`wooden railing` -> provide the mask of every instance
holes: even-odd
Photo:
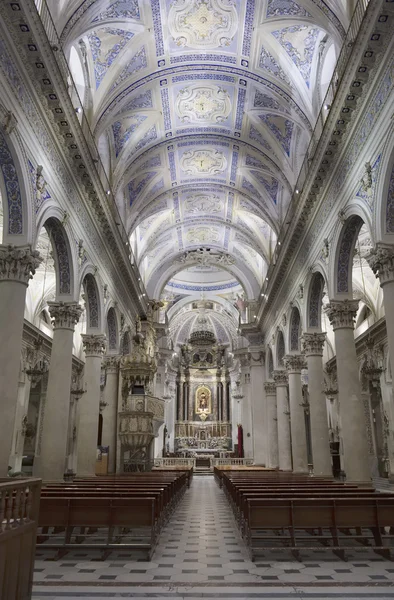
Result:
[[[0,480],[0,599],[27,600],[31,598],[37,529],[39,510],[41,483],[41,479],[28,479]]]

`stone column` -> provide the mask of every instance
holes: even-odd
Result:
[[[241,376],[243,395],[241,402],[241,422],[243,429],[244,458],[253,458],[253,454],[254,450],[253,445],[253,439],[252,435],[253,431],[253,420],[251,396],[250,373],[250,356],[248,352],[246,352],[240,356],[241,368]]]
[[[34,274],[42,259],[39,257],[39,253],[28,246],[21,247],[0,245],[0,329],[2,341],[0,345],[0,396],[1,400],[0,441],[0,477],[6,477],[11,450],[17,401],[22,342],[23,325],[26,294],[26,290],[29,280]]]
[[[323,363],[322,364],[323,349],[326,337],[326,333],[304,333],[302,337],[303,348],[306,358],[308,370],[308,384],[312,450],[314,475],[319,476],[332,477],[332,468],[331,455],[329,441],[329,432],[328,419],[324,386]]]
[[[106,372],[106,380],[104,390],[103,398],[107,405],[103,417],[102,446],[109,446],[108,473],[116,473],[116,456],[117,434],[118,390],[119,357],[115,356],[109,356],[104,359],[104,363]]]
[[[338,387],[338,395],[344,470],[348,481],[365,482],[370,482],[370,475],[365,417],[362,399],[354,337],[354,323],[358,306],[358,300],[333,300],[327,305],[326,311],[334,330],[335,340]]]
[[[277,468],[279,464],[278,459],[278,426],[277,409],[276,386],[275,382],[271,381],[266,381],[264,385],[267,409],[266,414],[267,428],[266,426],[267,436],[267,461],[266,466],[270,468]]]
[[[385,311],[386,326],[390,359],[390,364],[393,381],[394,383],[394,245],[378,243],[367,258],[372,270],[379,279],[383,292],[383,299]]]
[[[83,309],[78,303],[49,302],[49,311],[52,318],[54,331],[52,345],[45,409],[42,419],[42,435],[40,455],[35,458],[34,475],[41,477],[45,480],[59,480],[63,479],[66,467],[66,461],[68,426],[72,364],[73,338],[75,326],[79,319]]]
[[[266,410],[266,401],[264,385],[265,379],[265,368],[264,353],[261,347],[257,348],[250,347],[250,391],[252,410],[252,429],[253,441],[254,463],[257,465],[267,465],[267,433]]]
[[[283,471],[292,471],[291,440],[289,416],[288,395],[287,390],[288,378],[286,370],[275,370],[273,374],[276,386],[277,408],[278,443],[278,455],[279,469]]]
[[[82,336],[85,353],[84,382],[86,392],[80,401],[79,412],[79,426],[77,446],[77,475],[83,477],[95,475],[97,450],[98,423],[100,411],[100,388],[101,368],[102,358],[105,351],[105,335],[101,334],[86,334]]]
[[[308,473],[308,462],[306,438],[305,419],[302,390],[301,371],[306,366],[304,357],[301,355],[288,355],[283,358],[288,372],[290,417],[292,448],[293,470],[296,473]]]

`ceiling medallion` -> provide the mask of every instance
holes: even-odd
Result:
[[[220,237],[220,233],[215,229],[210,227],[200,226],[189,230],[186,236],[188,243],[218,242]]]
[[[182,170],[189,175],[214,174],[218,174],[226,169],[227,165],[227,161],[223,153],[215,150],[198,150],[194,151],[188,151],[184,153],[180,160],[180,165]]]
[[[177,46],[187,46],[192,48],[203,49],[229,46],[237,30],[238,18],[234,0],[192,0],[174,0],[171,5],[168,17],[169,30]]]
[[[231,104],[228,92],[220,87],[202,87],[197,85],[182,89],[178,94],[175,105],[176,111],[179,117],[183,123],[223,123],[231,112]]]
[[[223,208],[223,203],[218,196],[214,194],[208,195],[201,194],[197,194],[188,198],[185,204],[185,212],[190,213],[215,213],[220,212]]]

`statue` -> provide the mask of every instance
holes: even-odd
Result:
[[[211,393],[208,387],[202,386],[196,390],[196,406],[195,410],[200,416],[200,418],[202,414],[208,415],[207,414],[211,413]]]

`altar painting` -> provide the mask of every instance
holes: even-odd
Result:
[[[202,418],[203,418],[212,413],[212,397],[211,390],[206,386],[200,386],[196,389],[195,396],[195,412]]]

